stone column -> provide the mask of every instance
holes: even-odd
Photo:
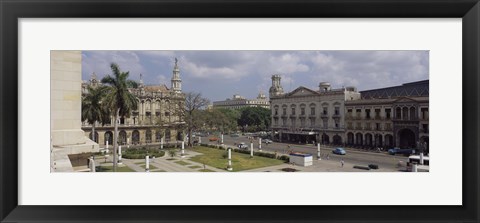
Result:
[[[250,145],[250,157],[253,158],[253,142],[251,142]]]
[[[105,149],[106,153],[105,156],[107,156],[108,158],[109,154],[108,155],[109,151],[109,142],[107,139],[106,144],[106,151]]]
[[[233,169],[231,161],[231,148],[229,148],[228,151],[228,162],[227,169],[228,171],[232,171]]]
[[[317,160],[321,160],[321,152],[320,143],[317,143]]]
[[[259,151],[262,151],[262,147],[261,149],[262,146],[262,142],[260,137],[259,139]]]
[[[148,154],[145,158],[145,172],[149,172],[149,157]]]
[[[201,137],[199,135],[199,142],[198,140],[199,144],[203,143],[201,141]]]
[[[121,146],[119,146],[118,151],[118,157],[119,155],[118,160],[118,164],[122,164],[122,153]]]
[[[90,158],[89,160],[89,164],[90,172],[96,172],[95,166],[95,162],[93,158]]]
[[[224,142],[224,136],[222,132],[221,137],[221,143],[223,146]]]
[[[164,140],[163,136],[162,136],[160,144],[160,149],[163,149]]]

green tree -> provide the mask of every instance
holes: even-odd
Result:
[[[107,86],[106,94],[105,99],[105,104],[110,110],[114,115],[114,141],[113,171],[116,171],[117,161],[118,139],[118,125],[120,117],[129,117],[132,110],[136,110],[137,108],[138,102],[135,96],[129,92],[128,87],[137,87],[137,83],[131,80],[128,80],[129,72],[122,72],[119,67],[115,62],[110,65],[112,71],[112,75],[107,75],[100,81]]]
[[[238,124],[246,130],[245,127],[248,126],[248,130],[258,131],[261,130],[266,130],[270,127],[271,121],[271,117],[270,110],[265,108],[257,107],[249,107],[241,110],[241,114],[239,120],[238,119]]]
[[[96,122],[100,122],[103,126],[104,125],[109,115],[108,109],[107,109],[102,105],[102,101],[104,97],[106,92],[106,88],[101,86],[97,87],[88,86],[87,89],[88,93],[84,96],[83,96],[81,105],[82,107],[82,121],[86,121],[92,125],[92,140],[94,141],[96,140],[95,135],[95,128]]]

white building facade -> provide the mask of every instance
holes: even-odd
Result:
[[[302,86],[288,93],[284,93],[281,84],[281,79],[280,75],[272,75],[272,85],[269,92],[270,96],[270,104],[272,113],[272,136],[276,139],[281,142],[310,143],[320,142],[323,144],[341,144],[345,143],[345,102],[347,101],[360,99],[360,94],[354,87],[350,87],[337,89],[332,89],[328,82],[320,82],[318,90],[313,90]]]

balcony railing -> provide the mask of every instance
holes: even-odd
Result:
[[[328,118],[329,117],[328,114],[322,113],[321,116],[321,118]]]
[[[339,118],[342,116],[339,114],[333,114],[332,117],[335,118]]]

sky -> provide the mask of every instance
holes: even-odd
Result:
[[[116,62],[122,71],[130,71],[129,79],[138,81],[142,73],[144,85],[156,85],[165,84],[169,89],[175,58],[178,59],[183,92],[200,92],[202,96],[212,101],[224,100],[238,94],[247,98],[256,98],[260,91],[268,95],[268,91],[271,85],[271,75],[280,74],[282,78],[281,83],[285,92],[292,91],[300,86],[318,90],[319,82],[330,82],[333,88],[352,86],[356,87],[359,91],[399,85],[405,83],[429,79],[429,51],[82,51],[82,80],[89,80],[93,71],[99,79],[111,73],[110,63]]]

